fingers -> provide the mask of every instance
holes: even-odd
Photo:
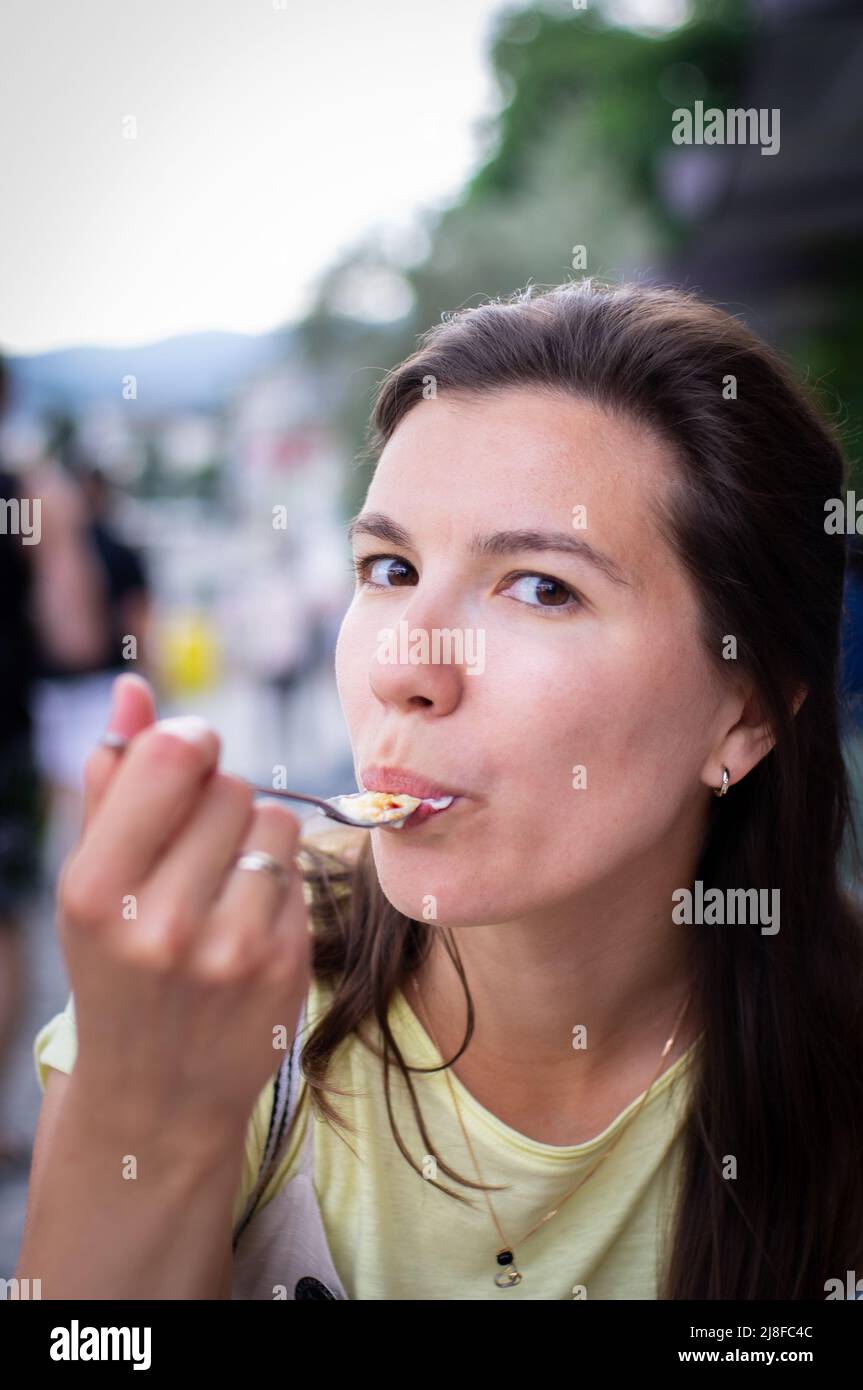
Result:
[[[246,834],[234,855],[257,851],[270,855],[287,871],[288,879],[281,878],[266,870],[253,870],[236,867],[229,873],[212,912],[205,953],[210,962],[243,959],[244,950],[252,959],[271,952],[275,927],[288,900],[302,893],[300,873],[294,862],[300,830],[299,820],[286,808],[271,802],[257,805]]]
[[[153,900],[181,904],[183,912],[191,919],[202,916],[210,907],[222,888],[224,879],[239,852],[238,848],[253,821],[253,792],[246,782],[226,774],[215,773],[179,835],[159,860],[148,884],[148,894]]]
[[[148,683],[139,676],[130,673],[119,676],[115,681],[112,690],[112,704],[106,732],[130,740],[156,719],[156,706],[152,690]],[[121,754],[116,750],[99,744],[89,756],[85,769],[83,824],[86,829],[118,766]]]
[[[98,883],[100,895],[128,895],[145,879],[163,850],[194,807],[201,794],[203,783],[217,767],[220,743],[215,731],[199,719],[186,718],[161,721],[137,735],[121,758],[95,810],[76,858],[75,873],[79,893],[85,893],[88,882]]]

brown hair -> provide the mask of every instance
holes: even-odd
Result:
[[[738,668],[751,677],[776,740],[773,748],[723,799],[714,799],[697,875],[706,888],[778,888],[782,905],[782,932],[766,938],[755,925],[693,932],[697,998],[705,1035],[684,1132],[684,1159],[674,1232],[659,1297],[676,1299],[823,1299],[826,1279],[844,1276],[863,1256],[863,944],[859,911],[841,881],[840,861],[846,833],[852,836],[838,694],[840,624],[846,557],[846,540],[825,530],[825,502],[841,496],[847,480],[839,436],[785,361],[734,317],[680,290],[582,281],[468,307],[429,329],[411,356],[386,376],[377,393],[366,446],[376,456],[434,377],[438,393],[483,393],[528,386],[579,397],[639,422],[669,443],[678,467],[663,530],[699,593],[703,650],[723,673],[722,637],[736,634]],[[380,890],[367,842],[354,869],[314,854],[314,973],[333,985],[333,1000],[305,1042],[301,1065],[319,1114],[343,1123],[324,1095],[329,1060],[340,1043],[371,1015],[380,1027],[386,1103],[395,1140],[408,1163],[421,1173],[396,1130],[390,1095],[391,1059],[404,1077],[423,1141],[443,1172],[466,1187],[480,1186],[448,1168],[426,1131],[409,1071],[389,1028],[388,1003],[431,948],[433,926],[398,913]],[[468,1029],[456,1061],[473,1036],[473,1005],[455,945],[445,930],[442,938],[459,972],[468,1002]],[[723,1161],[736,1157],[737,1178],[723,1176]],[[807,696],[795,716],[793,695],[803,686]],[[340,903],[333,878],[350,890]]]

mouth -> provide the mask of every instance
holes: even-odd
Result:
[[[425,800],[402,822],[400,829],[409,830],[415,828],[431,818],[443,815],[461,799],[457,796]],[[397,827],[383,827],[392,829]]]
[[[399,768],[373,766],[362,769],[360,781],[367,790],[407,795],[420,798],[421,803],[398,827],[382,824],[381,829],[409,830],[416,828],[432,818],[443,815],[462,799],[463,793],[415,773]]]

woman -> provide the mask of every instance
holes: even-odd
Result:
[[[846,540],[825,531],[825,502],[840,495],[845,475],[839,444],[782,361],[736,320],[682,292],[582,282],[470,308],[435,326],[379,389],[370,444],[378,465],[351,535],[358,586],[337,642],[337,675],[360,787],[437,799],[403,827],[352,832],[341,875],[321,847],[304,853],[313,937],[296,880],[284,894],[275,874],[237,872],[236,855],[249,847],[289,863],[299,826],[279,805],[252,807],[246,789],[216,771],[218,740],[206,727],[159,732],[147,692],[127,683],[115,706],[114,731],[132,739],[126,755],[99,748],[89,766],[87,827],[60,885],[60,926],[80,1027],[66,1010],[36,1040],[48,1105],[77,1048],[78,1064],[42,1121],[19,1274],[41,1273],[47,1296],[229,1296],[259,1297],[821,1299],[863,1263],[863,935],[836,868],[849,815],[836,685]],[[285,1141],[272,1160],[273,1048],[296,1036],[305,1083]],[[244,1210],[250,1256],[239,1279],[229,1232]],[[119,1155],[138,1155],[149,1184],[120,1182]],[[138,918],[120,920],[129,894]]]

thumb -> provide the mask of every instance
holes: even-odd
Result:
[[[131,673],[121,675],[115,680],[112,690],[112,704],[106,732],[128,740],[156,721],[157,713],[152,687],[141,677]],[[99,744],[87,760],[84,782],[84,810],[83,821],[85,828],[107,789],[117,768],[122,752]]]

